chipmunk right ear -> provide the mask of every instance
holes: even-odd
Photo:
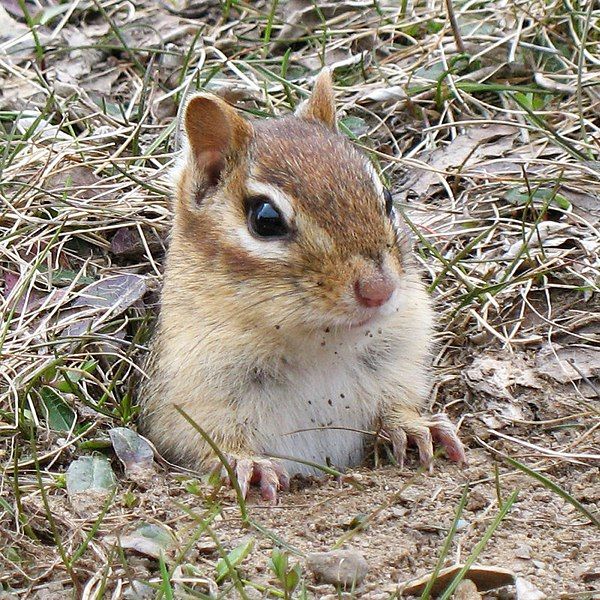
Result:
[[[184,125],[195,166],[201,180],[196,182],[199,197],[204,195],[208,190],[218,184],[228,163],[236,160],[247,147],[253,134],[252,125],[237,113],[235,109],[219,97],[207,94],[200,94],[191,98],[185,107],[184,118]]]
[[[297,116],[303,119],[322,122],[326,126],[335,131],[337,130],[337,125],[335,101],[331,72],[329,68],[325,67],[321,71],[317,77],[310,97],[300,104],[296,112]]]

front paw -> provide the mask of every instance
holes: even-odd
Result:
[[[382,432],[388,436],[392,444],[394,456],[402,469],[404,463],[408,441],[413,441],[418,449],[421,464],[431,472],[433,460],[433,445],[434,441],[442,447],[450,460],[464,465],[467,461],[464,447],[459,438],[455,427],[446,415],[442,413],[425,418],[414,413],[406,413],[400,416],[395,414],[392,425],[384,425]]]
[[[280,490],[287,491],[289,487],[289,477],[284,467],[277,461],[270,459],[258,457],[244,457],[231,454],[224,455],[236,478],[242,494],[246,498],[251,485],[258,485],[262,499],[272,505],[277,505],[277,495]],[[216,467],[221,473],[221,477],[226,481],[231,483],[226,469],[219,463]]]

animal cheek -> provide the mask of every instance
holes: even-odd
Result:
[[[234,245],[224,244],[221,251],[223,261],[231,272],[237,273],[244,276],[249,277],[261,271],[265,266],[263,261],[240,248]]]

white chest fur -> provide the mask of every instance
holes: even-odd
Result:
[[[358,464],[362,460],[365,435],[361,432],[372,430],[378,414],[386,379],[385,372],[391,368],[396,348],[389,341],[370,338],[363,333],[355,335],[326,341],[324,346],[304,350],[303,354],[287,358],[276,374],[257,371],[255,380],[240,403],[240,416],[244,418],[250,434],[263,453],[280,455],[314,463],[342,468]],[[315,469],[303,463],[287,460],[284,464],[290,473],[318,473]],[[244,405],[252,407],[253,414],[245,416]]]

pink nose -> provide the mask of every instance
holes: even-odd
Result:
[[[386,303],[392,295],[396,287],[393,281],[381,271],[378,272],[368,277],[358,279],[354,285],[354,289],[356,297],[359,303],[366,307],[379,307]]]

